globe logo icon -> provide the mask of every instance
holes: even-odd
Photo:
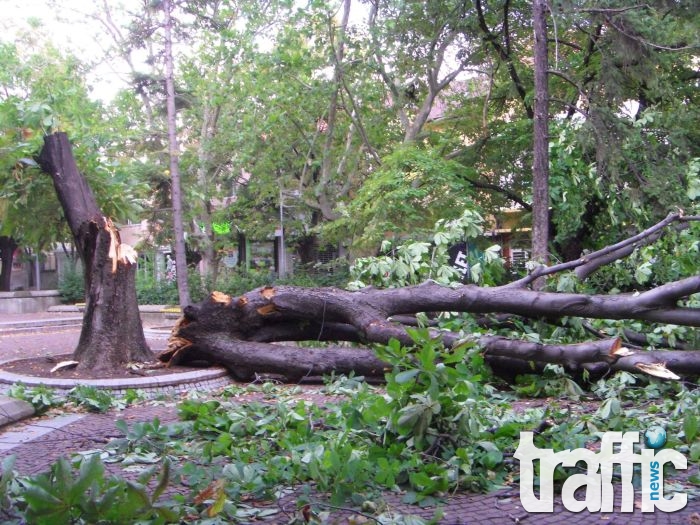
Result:
[[[644,434],[644,441],[647,447],[654,449],[658,449],[663,447],[666,442],[666,432],[664,428],[660,426],[654,426],[647,429]]]

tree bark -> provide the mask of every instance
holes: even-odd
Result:
[[[55,133],[44,138],[44,145],[37,160],[42,169],[51,176],[83,266],[86,286],[86,305],[80,339],[73,356],[79,363],[79,368],[95,370],[113,369],[132,361],[147,361],[154,358],[146,343],[139,314],[135,285],[136,255],[132,248],[120,242],[119,233],[109,218],[104,217],[85,178],[78,170],[67,135],[63,133]]]
[[[505,286],[485,288],[470,285],[451,288],[429,282],[416,286],[385,290],[369,289],[353,292],[332,288],[307,289],[287,286],[258,288],[235,299],[217,292],[202,302],[185,308],[183,317],[173,333],[168,350],[159,355],[162,360],[205,359],[225,365],[239,378],[248,378],[255,372],[285,373],[291,380],[332,370],[341,373],[355,372],[364,375],[381,375],[385,367],[367,350],[352,350],[355,360],[348,359],[347,349],[316,349],[281,346],[273,343],[281,341],[340,341],[387,344],[393,338],[405,345],[414,345],[405,325],[393,321],[403,315],[424,312],[510,313],[532,318],[572,316],[592,318],[644,320],[700,327],[699,309],[674,306],[677,301],[700,291],[700,276],[694,276],[635,295],[594,295],[542,292]],[[591,367],[652,373],[647,365],[665,363],[672,372],[684,375],[700,375],[700,352],[631,352],[616,338],[571,345],[547,345],[483,335],[474,340],[483,350],[488,361],[493,363],[516,362],[526,370],[531,362],[538,364],[553,363],[563,364],[572,371]],[[462,342],[456,333],[432,330],[431,337],[440,337],[448,347]]]
[[[184,306],[190,303],[184,231],[183,206],[179,162],[179,149],[177,137],[177,130],[174,79],[174,70],[172,48],[172,28],[173,24],[171,14],[171,0],[164,0],[162,5],[164,13],[164,29],[165,37],[164,41],[166,98],[170,167],[174,233],[175,239],[175,256],[176,278],[180,305]]]
[[[10,291],[11,285],[11,275],[14,252],[18,246],[14,238],[10,236],[0,236],[0,259],[2,262],[2,267],[0,271],[0,291]]]
[[[394,338],[406,346],[414,343],[408,328],[416,326],[416,313],[461,312],[479,314],[495,314],[495,324],[507,324],[512,316],[552,320],[569,317],[637,320],[700,327],[700,308],[677,306],[681,301],[700,292],[700,274],[634,294],[596,295],[544,292],[528,289],[535,279],[560,272],[600,266],[611,254],[626,255],[630,246],[638,246],[659,239],[667,227],[684,228],[700,217],[671,213],[664,220],[640,233],[574,261],[539,268],[524,278],[499,287],[486,288],[470,285],[453,288],[429,282],[416,286],[384,290],[369,288],[354,292],[332,288],[262,287],[235,298],[216,292],[199,304],[188,306],[173,332],[168,349],[158,357],[169,363],[202,359],[223,364],[239,379],[251,379],[257,372],[282,374],[293,380],[309,375],[353,372],[368,376],[381,376],[386,366],[368,349],[330,347],[322,350],[275,344],[287,341],[340,341],[365,344],[385,344]],[[560,345],[543,344],[492,336],[476,336],[471,340],[481,348],[488,363],[505,376],[530,372],[552,362],[571,370],[600,374],[618,370],[648,374],[669,378],[700,375],[700,350],[648,351],[624,347],[620,339],[609,337],[593,329],[584,321],[583,326],[598,339],[578,344]],[[436,329],[433,322],[428,333],[450,347],[463,343],[459,334]]]
[[[546,276],[573,269],[578,278],[583,281],[595,271],[601,267],[630,255],[636,248],[653,243],[663,235],[665,230],[672,226],[678,230],[688,228],[690,222],[700,221],[700,216],[694,215],[684,215],[680,212],[674,212],[655,225],[637,234],[617,243],[587,254],[578,259],[547,267],[541,266],[525,277],[519,280],[511,282],[506,286],[518,288],[524,288],[540,277]]]
[[[533,145],[532,252],[532,260],[546,266],[548,262],[549,220],[549,187],[548,110],[549,106],[548,101],[549,94],[547,73],[548,65],[548,56],[546,18],[547,4],[546,0],[533,0],[534,49],[534,84],[535,94],[534,98]],[[534,284],[535,288],[540,289],[544,286],[544,279],[537,279]]]

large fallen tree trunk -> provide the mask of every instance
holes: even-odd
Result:
[[[200,303],[186,307],[183,316],[173,331],[168,348],[159,358],[169,363],[202,360],[223,364],[239,379],[251,379],[257,373],[281,374],[292,380],[334,372],[381,376],[388,365],[380,360],[367,348],[343,347],[307,348],[280,342],[328,341],[370,344],[388,344],[393,338],[406,345],[414,345],[409,327],[415,324],[414,313],[460,312],[476,314],[497,314],[501,323],[505,314],[528,318],[552,320],[567,317],[635,320],[700,327],[700,310],[678,304],[700,290],[700,274],[665,284],[641,293],[609,295],[591,295],[535,291],[527,288],[536,278],[566,270],[581,268],[588,274],[610,260],[611,254],[629,255],[630,248],[659,238],[667,226],[685,227],[698,217],[685,217],[677,213],[638,235],[574,261],[550,267],[541,267],[525,278],[507,285],[489,288],[470,285],[454,287],[442,286],[434,282],[394,289],[367,288],[354,292],[334,288],[262,287],[235,298],[216,292]],[[571,370],[586,370],[602,373],[619,370],[644,373],[669,378],[700,375],[700,350],[650,351],[625,347],[620,339],[590,330],[598,336],[597,340],[578,344],[549,345],[488,335],[474,336],[472,341],[481,348],[488,362],[498,369],[511,374],[540,368],[548,363],[560,364]],[[463,342],[457,334],[437,329],[433,326],[428,333],[450,348]]]
[[[392,317],[421,312],[464,312],[477,313],[504,312],[529,317],[553,317],[572,316],[613,319],[636,319],[700,327],[700,313],[697,309],[674,306],[678,300],[700,291],[700,276],[694,276],[636,295],[590,296],[577,294],[542,292],[508,286],[485,288],[474,286],[446,287],[430,282],[416,286],[393,289],[369,289],[353,292],[332,288],[310,289],[286,286],[258,288],[235,299],[215,292],[203,302],[187,307],[171,338],[169,349],[160,356],[162,360],[172,361],[204,359],[225,365],[238,379],[250,379],[255,372],[283,374],[292,380],[333,371],[344,373],[352,371],[365,375],[382,375],[386,366],[368,349],[330,348],[307,348],[274,344],[281,341],[342,341],[387,344],[392,338],[411,346],[413,341],[404,324],[392,321]],[[476,339],[490,363],[525,369],[531,364],[560,363],[570,369],[601,368],[649,373],[674,378],[665,368],[682,375],[700,375],[700,351],[680,351],[634,352],[622,346],[621,341],[616,338],[571,345],[546,345],[491,336],[482,336]],[[449,346],[461,342],[455,333],[433,330],[432,334]]]

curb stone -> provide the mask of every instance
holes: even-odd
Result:
[[[34,407],[29,403],[23,400],[18,399],[3,395],[0,395],[0,427],[17,422],[23,419],[33,416],[35,413]]]

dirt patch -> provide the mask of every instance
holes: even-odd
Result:
[[[197,367],[193,366],[175,366],[165,367],[159,362],[145,363],[136,363],[114,370],[97,372],[90,370],[81,370],[74,368],[51,371],[59,362],[72,360],[71,354],[62,354],[13,360],[0,365],[0,370],[15,374],[33,377],[86,380],[87,379],[112,379],[161,376],[195,371],[207,368],[206,366]]]

